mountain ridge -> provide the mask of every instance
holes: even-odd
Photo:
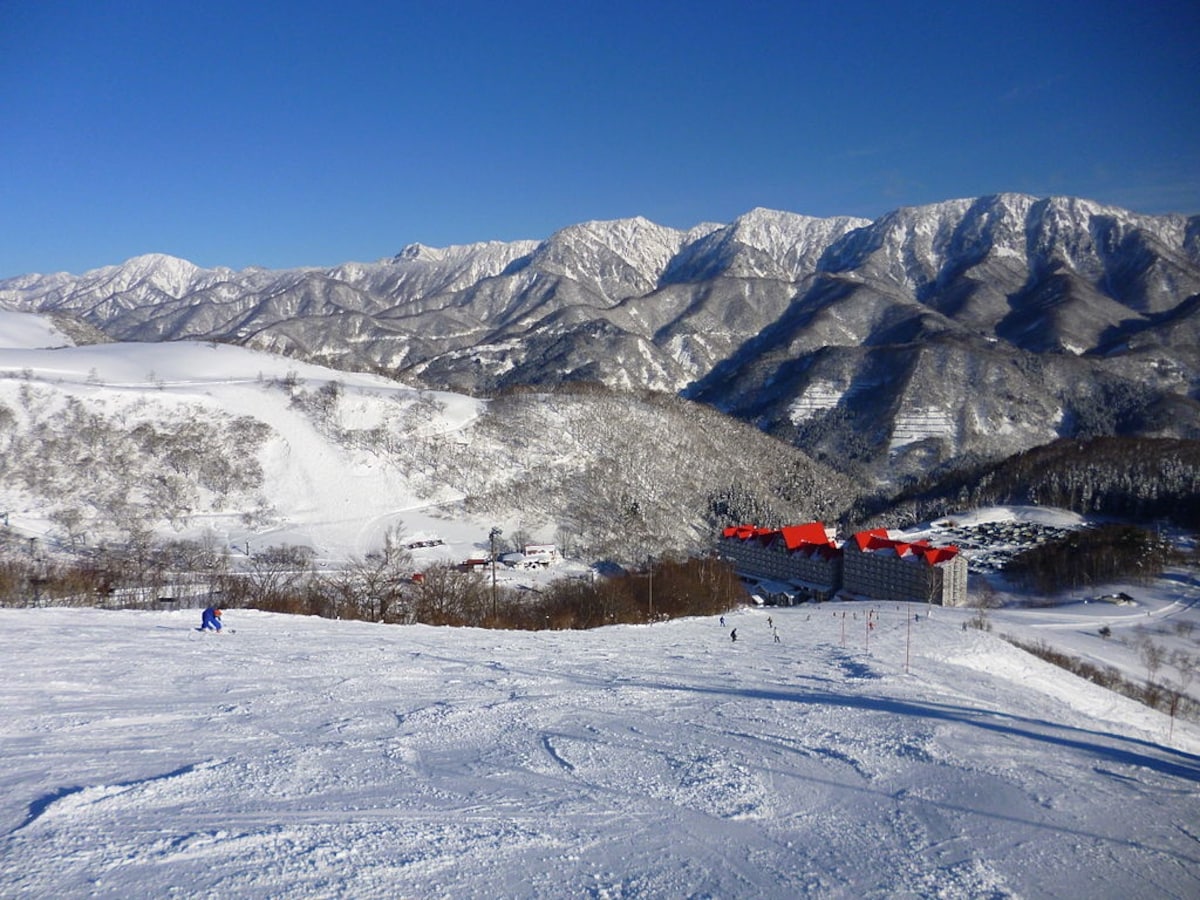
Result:
[[[0,281],[0,303],[14,309],[76,317],[118,341],[213,340],[277,352],[342,369],[384,373],[430,387],[479,394],[517,386],[594,380],[615,388],[664,390],[709,403],[850,471],[865,465],[885,480],[898,480],[969,454],[994,455],[1102,427],[1097,395],[1140,395],[1141,422],[1122,412],[1125,433],[1196,439],[1200,430],[1200,216],[1148,216],[1078,198],[1005,193],[895,209],[874,220],[813,216],[756,208],[729,222],[676,230],[639,217],[568,225],[542,241],[489,242],[434,248],[415,243],[378,262],[280,270],[203,268],[155,253],[79,275],[26,275]],[[917,409],[942,429],[912,430]],[[1171,417],[1150,415],[1169,406]]]

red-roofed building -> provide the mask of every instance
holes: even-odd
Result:
[[[842,590],[849,594],[879,599],[912,600],[950,606],[966,605],[967,600],[967,562],[956,546],[933,547],[925,540],[907,542],[891,539],[882,528],[857,533],[845,543],[842,570]]]
[[[732,526],[725,528],[718,543],[718,552],[731,563],[741,576],[787,584],[806,598],[822,600],[829,598],[840,586],[842,555],[822,523],[815,522],[773,529],[750,525]]]
[[[839,547],[821,522],[772,529],[751,525],[725,527],[718,543],[719,554],[731,562],[736,572],[744,577],[787,584],[804,598],[826,600],[840,590],[849,595],[885,600],[910,600],[952,606],[967,604],[967,561],[955,546],[933,547],[927,540],[907,541],[892,539],[884,528],[859,531]]]

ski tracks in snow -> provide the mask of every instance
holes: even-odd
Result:
[[[13,676],[0,685],[5,742],[1,895],[165,895],[180,886],[190,895],[391,897],[895,896],[1002,897],[1043,892],[1188,893],[1200,870],[1192,827],[1200,764],[1082,716],[1060,700],[1067,687],[1044,691],[1010,666],[1008,645],[952,627],[921,629],[911,671],[906,671],[903,618],[884,619],[875,633],[842,642],[841,620],[797,609],[772,611],[785,642],[776,644],[759,610],[734,614],[740,640],[732,645],[725,627],[699,620],[580,633],[511,633],[331,622],[237,611],[237,639],[194,640],[192,615],[0,610],[13,653]]]

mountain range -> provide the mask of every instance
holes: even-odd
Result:
[[[152,254],[81,274],[25,275],[0,281],[0,307],[49,315],[75,339],[152,342],[188,339],[238,344],[344,370],[379,372],[421,387],[491,395],[516,387],[592,381],[615,389],[675,392],[735,416],[870,484],[887,484],[967,461],[1000,458],[1058,438],[1115,434],[1200,439],[1200,216],[1149,216],[1076,198],[1003,194],[895,210],[874,221],[849,217],[819,218],[757,208],[731,222],[674,230],[640,218],[572,225],[541,241],[491,242],[442,248],[411,244],[391,259],[326,268],[209,270],[176,258]]]

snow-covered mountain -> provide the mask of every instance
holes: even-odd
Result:
[[[680,392],[732,413],[841,466],[884,481],[967,456],[1000,456],[1061,436],[1119,433],[1200,438],[1200,217],[1147,216],[1074,198],[1003,194],[895,210],[873,222],[851,218],[818,219],[756,208],[731,223],[672,230],[640,218],[572,225],[541,241],[495,242],[437,249],[415,244],[380,262],[283,271],[204,269],[158,254],[78,275],[23,276],[0,282],[0,305],[83,320],[118,341],[198,339],[237,343],[343,369],[387,373],[426,387],[476,393],[590,380],[618,388]]]
[[[812,278],[781,317],[688,390],[691,396],[714,403],[830,459],[858,459],[878,473],[921,470],[960,456],[1003,456],[1058,437],[1118,433],[1200,438],[1200,218],[1141,216],[1075,199],[1002,195],[898,210],[830,245]]]
[[[413,388],[376,375],[341,372],[271,354],[212,342],[77,345],[41,317],[0,310],[0,510],[16,533],[66,548],[92,550],[106,543],[126,544],[144,535],[215,539],[220,546],[297,544],[312,548],[320,558],[338,562],[376,550],[387,527],[401,522],[409,533],[440,533],[453,562],[472,556],[491,526],[570,546],[582,558],[641,562],[648,554],[706,549],[724,516],[773,519],[837,516],[854,496],[848,482],[786,445],[704,406],[669,396],[623,397],[598,388],[507,394],[489,401]]]

